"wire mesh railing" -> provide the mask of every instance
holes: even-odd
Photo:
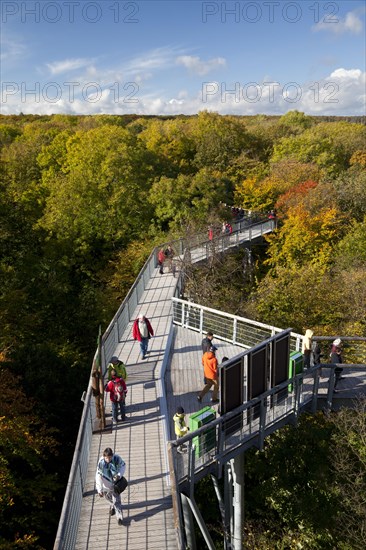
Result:
[[[216,339],[228,342],[242,347],[248,349],[253,347],[266,339],[282,332],[283,329],[231,314],[217,310],[178,298],[173,297],[173,323],[182,327],[187,328],[202,333],[209,331],[213,332]],[[302,335],[292,332],[290,334],[290,351],[294,351],[299,350],[302,340]]]
[[[90,384],[86,393],[79,431],[69,477],[67,485],[60,519],[57,533],[54,545],[54,549],[70,549],[74,548],[78,530],[81,507],[85,485],[89,462],[89,455],[92,437],[94,416],[91,404],[92,398],[92,389]]]

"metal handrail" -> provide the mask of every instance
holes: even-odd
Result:
[[[213,465],[219,478],[224,463],[252,446],[263,448],[264,438],[278,428],[295,421],[298,415],[310,406],[314,412],[313,401],[319,399],[318,388],[319,377],[322,368],[329,368],[328,391],[325,397],[328,410],[332,407],[335,374],[333,369],[340,367],[356,371],[365,369],[365,364],[334,364],[327,363],[317,365],[268,390],[259,396],[216,418],[208,423],[180,438],[170,441],[168,446],[173,455],[175,480],[178,485],[193,479],[198,475],[202,478]],[[188,451],[184,458],[176,450],[182,445],[187,445]],[[238,427],[227,435],[226,428],[234,420]],[[191,470],[191,462],[188,458],[192,452],[196,452],[196,457],[194,463],[194,471]],[[209,445],[205,448],[208,433],[209,435]]]
[[[204,306],[189,301],[174,297],[172,298],[173,304],[173,323],[188,329],[201,333],[211,330],[215,334],[215,338],[248,349],[268,338],[277,334],[281,333],[283,329],[270,325]],[[290,332],[290,347],[291,351],[299,350],[303,336],[294,332]],[[247,327],[247,331],[242,327]]]
[[[89,454],[92,436],[92,427],[93,423],[91,402],[92,392],[91,382],[89,384],[85,399],[74,453],[62,509],[54,546],[54,549],[64,549],[73,548],[75,544],[77,532],[81,509],[81,502],[84,490],[89,460]],[[77,489],[77,498],[75,498],[75,489]]]

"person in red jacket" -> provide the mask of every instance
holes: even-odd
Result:
[[[202,362],[204,369],[204,376],[206,380],[205,386],[197,397],[197,401],[201,402],[203,398],[213,385],[213,389],[211,401],[213,403],[217,403],[218,401],[219,382],[218,377],[218,362],[215,353],[216,348],[211,347],[209,351],[205,352],[202,358]]]
[[[141,351],[142,359],[144,359],[148,351],[148,341],[154,334],[150,321],[144,315],[140,315],[133,323],[132,334],[134,340],[138,340],[140,343],[140,347]]]
[[[118,377],[116,371],[112,369],[111,374],[111,380],[107,383],[105,387],[105,391],[110,393],[110,399],[112,403],[112,413],[113,423],[117,423],[118,419],[118,412],[120,412],[122,421],[126,420],[125,407],[125,398],[127,393],[127,389],[125,381],[122,377]]]
[[[158,257],[159,273],[162,274],[164,273],[163,269],[165,260],[166,258],[163,248],[161,249],[160,249],[158,253]]]

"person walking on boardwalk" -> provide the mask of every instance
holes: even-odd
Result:
[[[211,401],[213,403],[217,403],[218,401],[219,382],[218,377],[218,363],[217,359],[215,355],[215,348],[211,346],[210,350],[204,353],[202,359],[202,363],[204,367],[204,375],[206,382],[204,387],[200,393],[197,397],[197,401],[201,402],[203,398],[206,394],[211,388],[213,385],[213,389]]]
[[[330,363],[337,365],[343,364],[342,352],[341,345],[342,343],[340,339],[333,340],[330,356]],[[342,380],[344,377],[341,376],[343,368],[338,366],[334,368],[335,374],[335,378],[334,391],[337,392],[336,388],[340,380]]]
[[[112,405],[112,413],[113,423],[117,424],[118,420],[118,413],[120,413],[122,421],[126,420],[125,407],[125,400],[127,392],[127,388],[124,379],[118,376],[115,370],[111,370],[111,380],[107,383],[105,387],[105,391],[110,393],[110,398]]]
[[[165,258],[166,258],[169,271],[172,272],[172,265],[175,252],[172,246],[170,245],[168,245],[168,246],[164,253],[165,253]]]
[[[302,352],[303,356],[304,366],[305,369],[309,369],[311,365],[312,342],[313,334],[314,334],[312,330],[311,329],[307,329],[303,338],[302,343]]]
[[[186,425],[185,418],[185,413],[183,407],[178,406],[175,414],[173,417],[175,432],[177,438],[182,437],[188,433],[189,429]],[[177,449],[178,453],[186,452],[188,448],[184,445],[180,445]]]
[[[103,456],[99,459],[97,467],[95,480],[96,482],[96,489],[100,497],[104,497],[110,504],[110,516],[116,515],[118,523],[118,525],[122,525],[123,516],[121,500],[120,494],[115,489],[115,483],[121,479],[124,475],[126,467],[124,460],[117,454],[115,454],[111,448],[107,447],[103,452]]]
[[[212,332],[210,331],[208,331],[205,338],[204,337],[201,343],[202,348],[202,352],[203,354],[208,351],[209,351],[211,347],[215,347],[212,344],[212,340],[214,336]]]
[[[164,262],[166,258],[163,248],[161,249],[160,249],[158,253],[158,257],[159,273],[162,274],[165,272],[163,270]]]
[[[117,376],[121,378],[126,382],[127,380],[127,373],[126,368],[123,362],[116,356],[112,356],[108,365],[108,380],[109,382],[112,378],[112,374],[111,373],[113,369],[116,372]]]
[[[148,350],[148,344],[149,340],[154,334],[151,324],[148,318],[143,315],[141,315],[134,321],[132,331],[132,335],[134,339],[140,341],[140,347],[142,358],[144,360]]]

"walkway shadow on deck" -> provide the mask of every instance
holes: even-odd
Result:
[[[190,346],[180,347],[182,348],[176,347],[174,349],[174,354],[186,353],[194,351],[201,351],[201,345],[188,345]]]
[[[163,498],[155,500],[147,501],[142,501],[135,504],[129,504],[125,507],[129,511],[135,508],[140,509],[145,506],[153,506],[156,504],[157,506],[150,510],[145,510],[135,515],[128,514],[128,517],[124,517],[123,522],[124,525],[129,525],[132,521],[137,522],[153,516],[165,510],[170,510],[172,505],[171,500],[166,498]],[[125,509],[124,504],[121,508]]]
[[[152,360],[148,359],[143,362],[127,365],[127,376],[128,374],[127,383],[127,387],[133,385],[142,383],[146,383],[157,380],[157,378],[155,375],[155,370],[158,362],[154,359]]]
[[[147,477],[143,477],[129,480],[129,486],[132,486],[140,483],[144,483],[147,481],[151,481],[153,480],[167,478],[169,474],[167,472],[163,472],[158,474]]]
[[[128,411],[132,413],[133,412],[138,412],[143,411],[147,409],[157,407],[157,400],[153,400],[149,401],[137,403],[133,403],[129,404],[127,402]]]
[[[131,424],[131,429],[132,429],[137,426],[144,423],[149,423],[156,422],[161,420],[161,416],[159,412],[157,410],[156,412],[152,412],[144,415],[135,416],[131,416],[131,420],[127,421]],[[117,427],[117,431],[119,428],[123,428],[123,422],[121,425]]]

